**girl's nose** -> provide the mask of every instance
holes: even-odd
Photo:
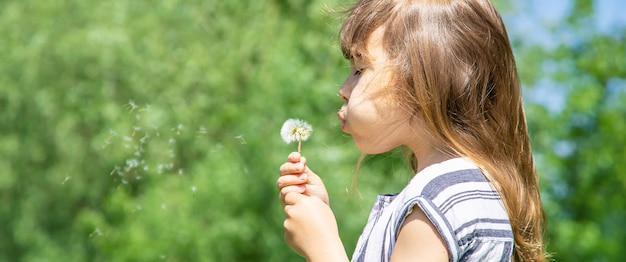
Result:
[[[346,102],[348,102],[349,97],[348,99],[348,97],[343,90],[342,88],[337,95],[339,97]]]

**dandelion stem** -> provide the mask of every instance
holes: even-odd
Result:
[[[298,142],[298,153],[301,153],[301,149],[302,139],[299,139]]]

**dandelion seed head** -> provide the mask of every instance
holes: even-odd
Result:
[[[311,125],[304,121],[299,119],[287,119],[283,125],[280,132],[282,139],[288,144],[293,142],[302,141],[306,141],[310,136],[313,131],[313,129]]]

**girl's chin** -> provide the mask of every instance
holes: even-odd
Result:
[[[352,136],[355,144],[360,151],[366,154],[376,154],[383,153],[378,150],[376,149],[379,149],[366,142],[361,140],[357,137]]]

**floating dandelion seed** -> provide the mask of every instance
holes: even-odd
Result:
[[[129,110],[129,114],[133,112],[133,111],[139,107],[133,100],[129,100],[128,105],[127,103],[124,107],[128,109]]]
[[[244,135],[239,135],[234,137],[239,140],[240,144],[247,144],[247,142],[243,136]]]
[[[90,238],[96,236],[101,236],[102,234],[102,233],[98,227],[96,227],[94,231],[89,235]]]
[[[298,141],[298,152],[301,152],[301,145],[302,141],[306,141],[310,136],[313,131],[312,126],[306,122],[302,120],[298,119],[287,119],[283,125],[280,133],[283,140],[288,144],[293,142]]]

